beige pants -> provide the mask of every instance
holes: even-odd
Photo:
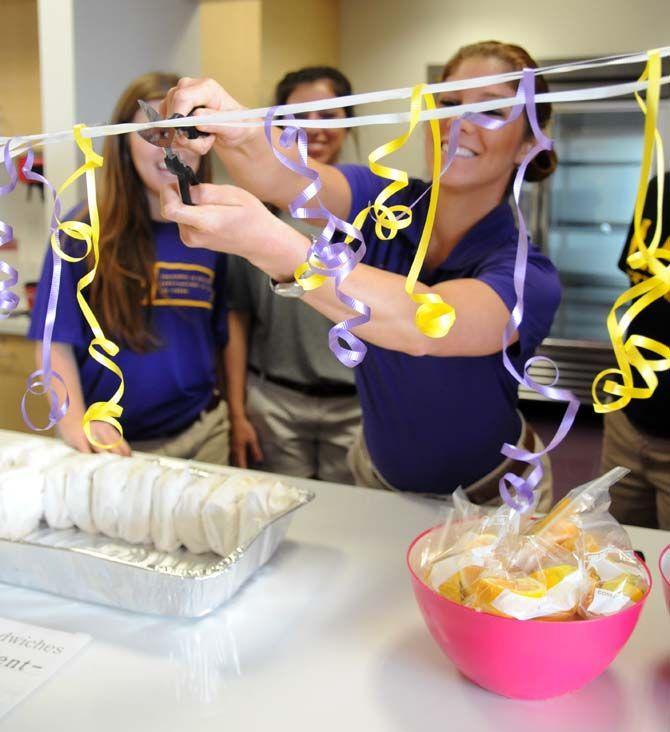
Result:
[[[222,401],[210,412],[203,411],[195,422],[182,432],[169,438],[140,441],[135,441],[130,445],[133,450],[171,457],[195,460],[214,464],[225,465],[229,464],[230,446],[230,425],[228,417],[228,409],[226,401]]]
[[[257,432],[264,457],[262,468],[271,472],[300,477],[315,478],[326,481],[353,484],[353,477],[347,463],[347,454],[352,445],[361,420],[360,404],[357,396],[331,397],[307,396],[296,391],[270,382],[250,373],[247,390],[247,413]]]
[[[603,472],[617,466],[627,467],[632,471],[610,489],[611,503],[610,511],[620,523],[670,530],[670,439],[654,437],[641,432],[635,428],[622,410],[604,415],[604,437],[601,467]]]
[[[381,475],[372,463],[361,429],[349,454],[348,459],[351,468],[357,485],[378,489],[396,491]],[[512,463],[511,459],[505,459],[500,465],[475,483],[464,488],[464,492],[471,497],[484,491],[496,494],[499,480],[509,469]],[[543,456],[542,461],[544,472],[543,477],[535,491],[539,498],[535,511],[539,513],[547,513],[553,502],[553,484],[551,466],[548,456]],[[501,504],[501,497],[497,496],[485,501],[477,501],[483,505],[495,506]],[[545,448],[537,433],[534,433],[534,452]],[[521,434],[517,445],[521,447],[526,438],[527,423],[523,421]],[[446,500],[450,495],[422,494],[424,497],[436,500]],[[532,470],[529,466],[526,475]]]

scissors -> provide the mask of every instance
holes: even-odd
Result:
[[[172,149],[174,139],[178,132],[183,132],[190,140],[207,134],[192,127],[181,128],[174,127],[172,128],[150,128],[137,133],[148,142],[164,149],[165,153],[165,163],[168,170],[177,177],[181,197],[184,204],[189,205],[194,205],[190,195],[190,185],[198,185],[199,181],[196,174],[190,166],[184,163]],[[150,122],[163,121],[157,111],[143,100],[138,100],[138,104]],[[175,113],[170,119],[183,117],[183,115]]]

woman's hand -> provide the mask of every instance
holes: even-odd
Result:
[[[248,468],[248,456],[250,456],[253,462],[257,463],[263,461],[263,455],[255,428],[245,415],[231,418],[231,456],[234,465],[241,468]]]
[[[112,445],[118,442],[112,449],[104,449],[91,445],[93,452],[108,452],[127,457],[131,455],[131,449],[127,442],[122,438],[117,429],[108,423],[94,420],[90,423],[91,427],[91,433],[98,443],[105,445]]]
[[[127,442],[123,440],[111,450],[104,450],[90,444],[84,432],[81,421],[64,422],[59,423],[58,430],[60,437],[66,444],[82,453],[109,452],[123,456],[131,456],[131,450]],[[106,423],[98,421],[91,421],[91,431],[96,440],[102,444],[112,444],[118,441],[120,436],[118,431],[112,426]]]
[[[184,205],[175,189],[168,187],[161,189],[161,210],[164,217],[178,224],[182,241],[189,246],[225,252],[242,256],[277,280],[290,280],[293,272],[304,260],[309,243],[307,239],[270,212],[255,196],[240,188],[228,185],[202,184],[191,188],[194,206]]]
[[[159,108],[162,118],[168,118],[177,113],[187,116],[196,115],[210,115],[222,112],[244,110],[245,108],[234,99],[213,79],[196,79],[185,77],[180,79],[178,85],[170,89]],[[184,136],[180,136],[180,145],[203,155],[207,153],[215,143],[224,147],[235,147],[241,144],[251,136],[258,134],[258,130],[251,128],[211,125],[199,125],[197,129],[203,132],[209,133],[209,137],[200,137],[190,141]]]

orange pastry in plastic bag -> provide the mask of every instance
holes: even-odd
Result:
[[[546,594],[546,585],[536,579],[526,576],[510,578],[499,576],[480,577],[473,585],[471,594],[466,598],[466,603],[471,607],[492,614],[508,617],[517,617],[512,610],[517,603],[522,604],[525,599],[536,599],[543,598]]]

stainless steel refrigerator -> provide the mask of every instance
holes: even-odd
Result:
[[[542,345],[539,354],[551,356],[559,366],[561,377],[558,385],[572,389],[584,403],[591,403],[591,383],[599,370],[615,365],[606,326],[606,317],[617,296],[629,286],[627,278],[617,267],[631,221],[638,183],[642,149],[644,118],[634,98],[630,96],[593,102],[555,105],[551,134],[559,157],[559,167],[548,180],[538,185],[525,185],[522,206],[534,240],[552,259],[559,271],[563,287],[563,299],[549,336]],[[558,90],[635,80],[641,73],[643,65],[610,67],[548,77],[551,90]],[[666,166],[670,149],[670,89],[663,87],[658,127],[666,144]],[[545,381],[550,372],[539,365],[530,371],[533,376]],[[520,393],[523,398],[538,398],[523,388]],[[561,62],[550,59],[539,64],[543,66]],[[664,73],[670,73],[666,63]]]

